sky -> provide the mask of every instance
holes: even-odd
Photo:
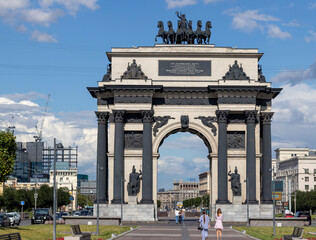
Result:
[[[316,123],[316,0],[268,0],[264,1],[236,0],[140,0],[136,1],[122,0],[111,1],[105,0],[0,0],[0,128],[4,129],[10,125],[14,125],[17,141],[34,141],[33,136],[37,134],[34,126],[41,124],[49,94],[48,108],[43,126],[43,141],[51,147],[54,137],[65,146],[78,146],[79,154],[79,173],[88,174],[90,179],[95,179],[96,145],[97,122],[94,113],[96,109],[96,100],[91,97],[86,87],[95,87],[105,74],[108,61],[105,53],[113,47],[153,46],[159,19],[165,23],[170,20],[175,23],[177,19],[175,11],[184,12],[195,28],[197,20],[202,20],[203,26],[207,20],[212,22],[211,44],[222,47],[257,48],[265,54],[260,61],[267,80],[272,82],[274,87],[282,87],[284,91],[273,101],[272,148],[287,147],[303,147],[316,148],[315,134]],[[208,170],[207,149],[199,137],[186,133],[178,133],[167,138],[160,149],[158,188],[171,188],[173,180],[192,178],[198,178],[198,173]]]

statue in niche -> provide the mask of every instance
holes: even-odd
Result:
[[[140,180],[142,180],[141,176],[142,174],[141,169],[138,174],[136,171],[135,165],[133,165],[132,172],[129,176],[129,181],[127,187],[129,197],[130,196],[137,196],[140,190]]]
[[[235,169],[234,173],[231,173],[231,169],[228,173],[228,176],[232,177],[228,180],[231,182],[231,187],[233,194],[233,196],[241,196],[241,187],[240,178],[240,174],[238,174],[238,170],[236,166]]]
[[[238,61],[236,60],[235,59],[233,66],[229,65],[229,71],[223,77],[224,80],[249,80],[249,78],[243,70],[242,64],[238,65]]]
[[[136,61],[134,58],[132,64],[128,63],[127,71],[125,71],[123,75],[122,74],[121,79],[143,79],[147,80],[148,79],[145,75],[141,69],[141,65],[137,65]]]

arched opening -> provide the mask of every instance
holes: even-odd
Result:
[[[186,209],[186,215],[190,216],[189,212],[194,212],[198,211],[202,208],[208,208],[210,200],[211,180],[211,162],[210,155],[212,152],[212,148],[210,143],[206,137],[198,131],[191,128],[183,132],[179,127],[166,133],[160,141],[158,149],[157,148],[159,155],[157,165],[158,170],[157,179],[157,201],[160,212],[171,212],[176,208],[180,206]]]

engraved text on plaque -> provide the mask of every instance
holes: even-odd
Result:
[[[176,60],[172,61],[163,60],[159,60],[159,76],[211,76],[211,61],[180,61]]]

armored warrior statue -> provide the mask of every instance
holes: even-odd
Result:
[[[132,173],[130,173],[129,180],[127,187],[129,197],[130,196],[137,196],[140,190],[140,181],[142,178],[140,177],[142,174],[141,170],[138,174],[136,171],[135,165],[133,165]]]
[[[228,172],[228,176],[232,177],[228,180],[231,182],[231,186],[233,194],[233,196],[241,196],[241,187],[240,178],[240,174],[238,174],[238,170],[236,166],[235,169],[235,173],[231,173],[231,171]]]

